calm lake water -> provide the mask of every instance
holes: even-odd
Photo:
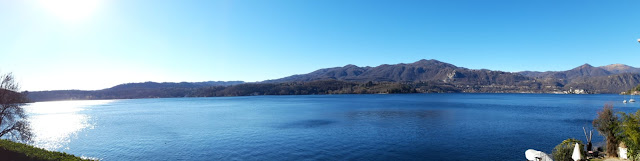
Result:
[[[34,145],[51,150],[62,151],[79,156],[108,160],[525,160],[524,151],[531,148],[550,153],[554,146],[568,138],[576,138],[584,141],[583,126],[590,128],[592,120],[605,103],[612,103],[617,110],[633,113],[640,108],[640,103],[621,104],[625,96],[613,95],[498,94],[391,94],[387,95],[332,95],[187,98],[46,102],[29,104],[27,108],[35,134]],[[602,142],[602,137],[595,133],[593,142]]]

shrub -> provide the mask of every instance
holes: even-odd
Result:
[[[622,132],[622,136],[621,140],[624,142],[628,149],[628,158],[633,161],[640,161],[640,109],[634,114],[632,113],[628,114],[624,113],[620,113],[622,120],[621,126]]]
[[[552,152],[553,158],[556,161],[573,161],[572,156],[575,145],[577,143],[579,144],[579,148],[582,156],[583,157],[587,156],[584,150],[584,145],[581,141],[576,139],[571,138],[563,141],[554,148]]]
[[[603,110],[598,112],[597,118],[593,120],[593,126],[601,135],[605,137],[606,145],[606,152],[607,156],[612,157],[617,157],[618,136],[620,132],[620,122],[615,114],[612,104],[606,104],[603,108]]]

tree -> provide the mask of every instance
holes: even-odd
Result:
[[[0,75],[0,138],[4,137],[18,141],[22,141],[26,142],[31,140],[32,134],[28,123],[26,120],[26,115],[22,107],[27,101],[26,97],[22,94],[17,92],[19,90],[19,86],[11,73]]]
[[[640,109],[634,114],[632,113],[628,114],[624,113],[620,113],[622,118],[621,129],[623,138],[620,140],[624,142],[628,149],[628,159],[635,161],[640,161]]]
[[[599,111],[597,116],[595,120],[593,120],[593,125],[596,130],[605,138],[606,142],[606,151],[607,156],[612,157],[617,157],[617,152],[618,140],[617,136],[620,131],[619,121],[617,115],[615,115],[612,104],[605,104],[602,111]]]
[[[556,161],[573,161],[572,156],[575,144],[577,143],[579,144],[579,148],[582,156],[586,156],[583,146],[584,145],[581,141],[576,139],[571,138],[563,141],[554,148],[552,152],[553,159]]]

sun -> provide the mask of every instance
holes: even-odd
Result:
[[[38,0],[39,4],[50,14],[65,21],[69,21],[74,22],[81,21],[89,18],[98,8],[102,4],[102,0]]]

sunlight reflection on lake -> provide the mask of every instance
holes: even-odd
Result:
[[[85,107],[97,105],[106,104],[114,100],[95,100],[93,101],[67,101],[41,102],[31,103],[25,106],[26,113],[29,115],[29,122],[34,136],[32,140],[34,146],[40,147],[45,149],[52,150],[63,148],[76,133],[86,128],[92,129],[94,125],[89,123],[89,116],[80,112],[86,110]]]

